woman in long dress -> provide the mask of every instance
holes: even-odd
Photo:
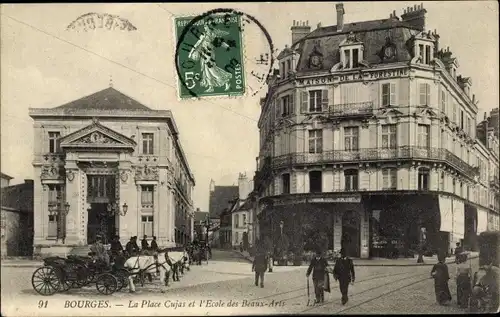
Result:
[[[447,265],[445,263],[445,259],[444,255],[438,255],[438,263],[434,265],[431,272],[431,276],[434,280],[435,292],[436,300],[440,305],[444,305],[447,302],[451,301],[452,299],[448,284],[448,280],[450,279]]]
[[[470,267],[467,263],[467,254],[463,253],[457,255],[456,281],[457,287],[457,303],[459,307],[463,308],[467,308],[471,290],[471,271]]]
[[[191,59],[196,61],[200,60],[201,66],[201,74],[202,76],[200,84],[203,87],[208,87],[207,92],[213,92],[215,87],[220,87],[225,86],[225,91],[229,90],[230,86],[230,81],[232,77],[232,74],[221,68],[216,65],[215,47],[214,42],[218,37],[230,35],[229,33],[221,30],[211,29],[206,25],[204,27],[204,34],[201,35],[199,39],[190,52],[188,56]]]

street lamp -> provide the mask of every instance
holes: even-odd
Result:
[[[125,216],[128,210],[128,206],[125,202],[123,205],[121,210],[118,208],[116,203],[109,203],[107,206],[108,215],[111,217],[115,215],[118,215]]]

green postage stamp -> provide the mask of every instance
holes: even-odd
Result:
[[[188,98],[227,95],[243,95],[245,91],[245,74],[243,66],[243,47],[241,21],[241,15],[234,13],[227,13],[223,14],[214,14],[197,17],[175,17],[176,51],[175,60],[178,79],[178,90],[180,98]]]

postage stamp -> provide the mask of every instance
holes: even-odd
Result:
[[[178,17],[174,18],[177,45],[175,59],[178,78],[178,92],[181,99],[197,97],[198,98],[214,96],[236,96],[248,93],[254,94],[263,86],[270,72],[273,60],[273,46],[269,35],[263,26],[254,18],[244,13],[231,9],[216,9],[198,16]],[[255,38],[261,38],[260,50],[246,50],[245,33],[252,39],[252,44],[255,45]]]
[[[179,78],[180,98],[193,97],[193,93],[198,97],[214,95],[240,95],[245,93],[245,81],[242,61],[243,57],[242,37],[240,30],[240,16],[233,13],[229,15],[219,14],[202,19],[194,23],[190,23],[195,17],[181,17],[175,19],[177,41],[181,44],[176,57],[182,69]]]

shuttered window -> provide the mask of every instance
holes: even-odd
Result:
[[[146,206],[152,206],[153,204],[153,198],[154,186],[152,185],[142,185],[141,188],[141,203],[143,207]]]
[[[382,84],[382,106],[387,106],[396,105],[396,87],[395,83],[384,83],[386,84]]]
[[[397,173],[396,169],[392,168],[386,168],[382,170],[383,180],[383,185],[384,189],[396,189],[397,187]]]
[[[57,237],[58,216],[57,214],[50,214],[48,217],[48,236],[49,238],[53,238]]]
[[[429,106],[430,104],[430,85],[427,83],[420,83],[419,98],[419,102],[421,106]]]

